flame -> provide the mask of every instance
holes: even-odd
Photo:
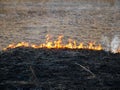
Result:
[[[2,50],[4,50],[20,47],[25,47],[40,48],[45,48],[52,49],[50,48],[62,49],[66,48],[71,49],[83,49],[98,50],[103,50],[102,46],[99,44],[98,45],[94,42],[90,42],[86,45],[82,42],[77,45],[77,42],[75,40],[69,39],[68,38],[68,43],[67,44],[63,44],[62,39],[63,39],[63,35],[58,36],[57,40],[53,41],[51,39],[50,35],[46,35],[46,39],[45,43],[39,45],[35,44],[31,44],[27,42],[23,42],[17,43],[18,44],[13,43],[9,45],[5,48]]]

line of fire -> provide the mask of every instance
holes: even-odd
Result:
[[[64,44],[62,40],[64,36],[62,35],[58,36],[57,40],[53,41],[52,42],[51,37],[48,33],[46,36],[46,40],[45,43],[39,44],[40,45],[35,44],[31,44],[27,42],[21,42],[16,44],[14,43],[10,44],[5,48],[2,49],[4,50],[11,49],[19,47],[29,47],[37,49],[37,48],[41,48],[54,49],[66,49],[64,48],[71,49],[82,49],[97,50],[104,50],[104,49],[101,44],[98,44],[94,41],[89,42],[88,44],[84,44],[84,42],[79,42],[81,43],[77,44],[78,42],[75,41],[77,40],[69,39],[68,38],[68,43],[66,44]],[[116,51],[112,51],[110,52],[116,53],[120,53],[119,47]]]

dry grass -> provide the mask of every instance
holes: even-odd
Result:
[[[0,27],[1,25],[0,35],[1,39],[0,40],[0,49],[12,42],[18,42],[25,41],[33,43],[40,43],[45,41],[45,35],[47,34],[51,34],[55,39],[59,34],[63,34],[65,39],[65,43],[67,39],[70,38],[77,40],[79,42],[83,41],[86,42],[91,41],[95,41],[100,42],[101,36],[103,35],[107,36],[111,38],[116,34],[119,34],[120,32],[120,13],[119,9],[112,7],[94,7],[94,8],[90,6],[86,7],[86,9],[81,9],[81,6],[76,6],[76,4],[74,3],[65,7],[61,6],[53,5],[52,6],[48,3],[47,7],[43,5],[40,5],[36,3],[30,4],[22,3],[18,3],[15,7],[13,3],[8,2],[8,4],[5,4],[3,8],[0,9]],[[4,1],[6,0],[1,0],[1,2]],[[80,7],[80,11],[79,9]]]

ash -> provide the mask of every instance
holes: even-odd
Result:
[[[0,54],[0,89],[17,90],[22,90],[26,89],[33,90],[67,90],[88,89],[111,89],[116,89],[120,88],[120,54],[114,54],[109,52],[101,51],[97,51],[81,49],[82,50],[74,49],[44,49],[46,48],[38,49],[29,48],[19,47],[21,48],[10,49],[6,51],[1,51]]]

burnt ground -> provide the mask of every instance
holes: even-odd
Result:
[[[3,90],[17,90],[29,89],[32,90],[75,90],[82,89],[86,90],[86,89],[90,90],[94,90],[119,89],[120,87],[120,54],[113,54],[109,52],[102,51],[84,50],[80,50],[60,49],[41,49],[25,48],[21,47],[21,48],[10,49],[10,50],[0,52],[0,89]]]

